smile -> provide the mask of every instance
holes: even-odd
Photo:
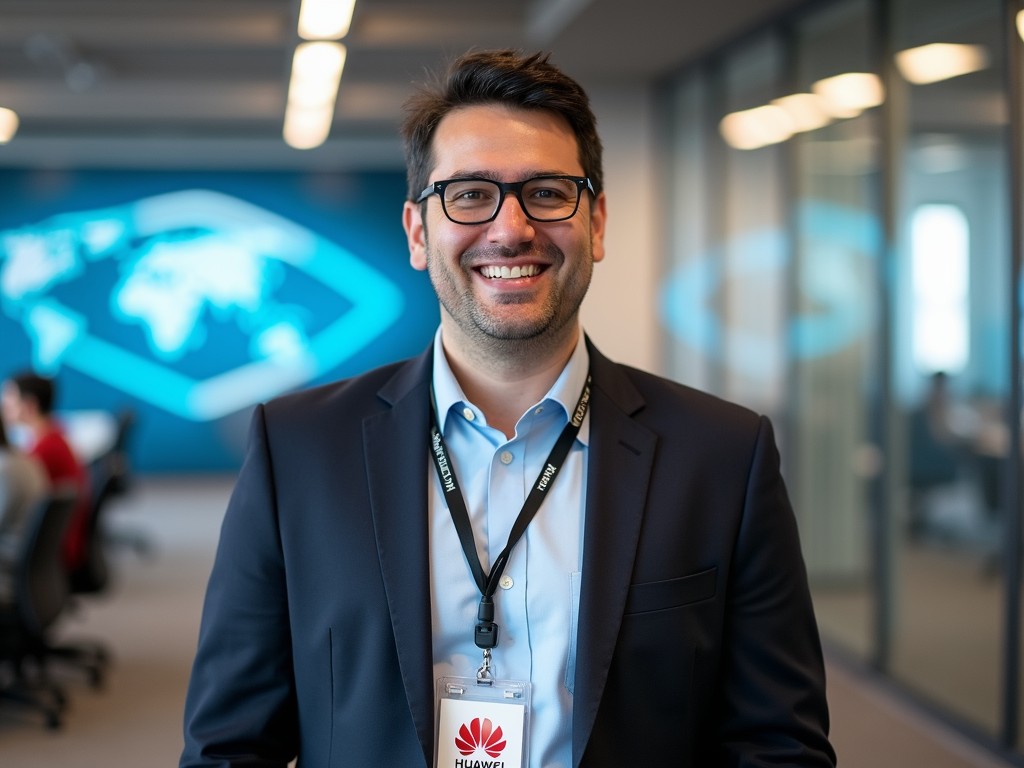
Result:
[[[485,266],[480,268],[480,273],[485,277],[493,279],[511,279],[536,276],[543,270],[539,265],[524,265],[522,266]]]

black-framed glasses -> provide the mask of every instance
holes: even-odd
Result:
[[[506,183],[475,177],[456,178],[433,182],[421,192],[415,202],[420,203],[433,194],[438,194],[443,210],[448,219],[457,224],[482,224],[495,219],[508,193],[514,193],[527,218],[540,222],[556,222],[572,218],[577,211],[584,189],[596,194],[589,178],[564,175],[541,175],[523,181]]]

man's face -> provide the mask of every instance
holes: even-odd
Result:
[[[24,412],[23,401],[17,388],[11,381],[4,381],[0,392],[0,411],[6,424],[10,425],[14,425],[22,423],[24,416]]]
[[[420,204],[406,203],[404,217],[413,268],[427,271],[443,308],[442,325],[450,318],[467,337],[485,342],[496,340],[523,340],[562,330],[577,317],[578,309],[589,285],[594,263],[604,257],[605,196],[595,199],[584,191],[576,215],[565,221],[541,223],[528,219],[514,195],[507,195],[494,221],[467,226],[447,220],[438,195],[428,197],[422,212]],[[548,111],[513,109],[496,105],[464,107],[447,115],[437,127],[433,141],[434,166],[430,182],[473,175],[504,182],[521,181],[541,174],[583,175],[574,134],[564,118]],[[523,276],[502,278],[493,276],[502,267],[518,267]]]

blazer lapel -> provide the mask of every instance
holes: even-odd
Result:
[[[620,368],[601,355],[588,341],[594,387],[592,398],[582,585],[578,622],[573,723],[573,765],[578,766],[592,731],[606,682],[627,598],[648,491],[657,437],[631,417],[645,405],[643,398]]]
[[[410,710],[423,747],[427,765],[433,761],[434,717],[427,505],[426,501],[429,391],[432,355],[429,350],[405,366],[380,390],[379,395],[391,408],[366,418],[363,426],[364,444],[372,514],[382,575],[394,632],[400,669]]]

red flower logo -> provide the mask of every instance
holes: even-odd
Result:
[[[472,754],[478,749],[483,749],[487,755],[493,758],[497,758],[506,746],[501,727],[494,728],[490,718],[474,718],[468,725],[464,724],[460,727],[459,734],[455,739],[456,747],[462,755],[467,756]]]

